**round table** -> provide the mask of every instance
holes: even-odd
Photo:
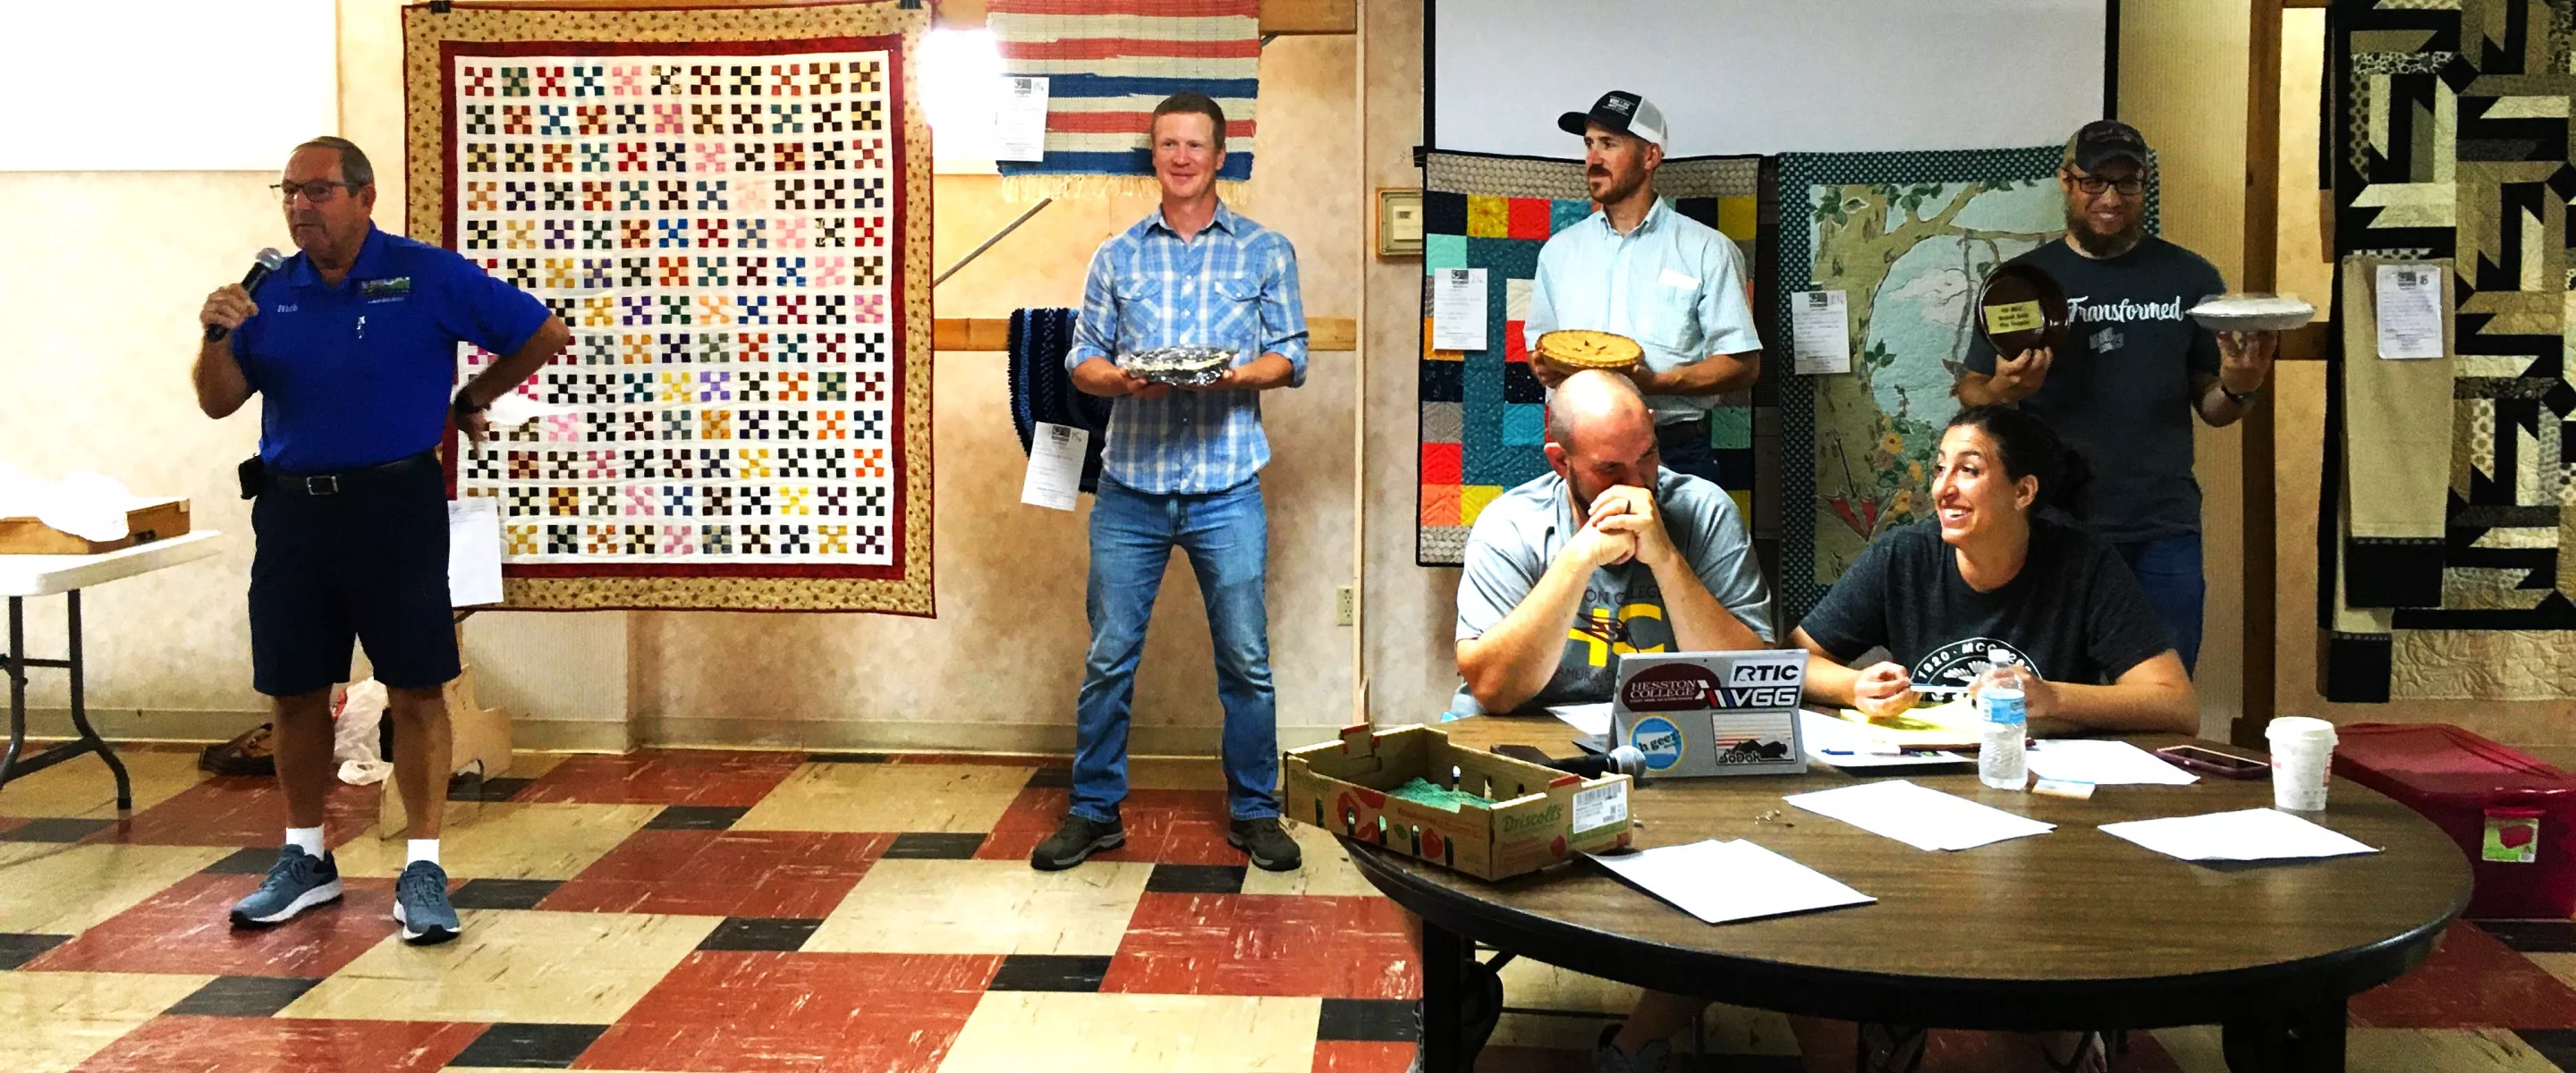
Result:
[[[2105,786],[2085,800],[1986,789],[1965,766],[1880,771],[2057,826],[2052,833],[1955,852],[1929,852],[1784,804],[1782,795],[1855,783],[1856,778],[1819,764],[1806,775],[1644,781],[1631,794],[1639,848],[1745,837],[1879,899],[1861,906],[1714,927],[1580,862],[1501,882],[1484,881],[1344,838],[1357,869],[1390,898],[1424,920],[1424,1068],[1459,1068],[1456,991],[1469,942],[1607,979],[1785,1013],[1896,1025],[1997,1030],[2133,1029],[2221,1023],[2233,1069],[2341,1070],[2346,998],[2402,975],[2421,963],[2470,895],[2470,870],[2460,849],[2428,821],[2388,797],[2338,778],[2320,823],[2380,849],[2378,854],[2299,862],[2215,866],[2169,858],[2096,830],[2097,824],[2270,806],[2270,781],[2204,777],[2194,786]],[[1443,725],[1456,745],[1517,744],[1572,756],[1569,727],[1550,719],[1479,717]],[[2129,737],[2148,749],[2189,740],[2175,735]]]

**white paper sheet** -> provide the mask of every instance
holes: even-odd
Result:
[[[1610,734],[1612,725],[1611,703],[1607,702],[1548,706],[1547,710],[1559,720],[1587,735],[1606,736]]]
[[[2029,769],[2040,778],[2100,785],[2190,785],[2198,781],[2198,777],[2128,742],[2113,740],[2061,739],[2041,741],[2031,746],[2026,754]]]
[[[1033,428],[1030,453],[1021,496],[1021,503],[1068,511],[1076,509],[1089,432],[1085,429],[1038,421]]]
[[[1794,373],[1800,375],[1849,373],[1851,368],[1846,292],[1839,290],[1796,292],[1791,295]]]
[[[1753,842],[1741,839],[1723,842],[1712,840],[1612,856],[1590,855],[1592,860],[1629,882],[1708,923],[1717,924],[1869,903],[1876,899]]]
[[[1004,76],[993,117],[994,159],[1012,161],[1038,161],[1043,160],[1049,95],[1049,77]]]
[[[2380,358],[2391,360],[2436,359],[2443,357],[2445,311],[2440,266],[2427,264],[2384,264],[2377,266],[2376,293],[2377,344]]]
[[[465,499],[448,503],[449,547],[448,582],[452,607],[474,607],[497,604],[503,601],[501,574],[501,526],[496,501],[487,497]]]
[[[1874,737],[1863,727],[1827,714],[1801,709],[1799,715],[1802,741],[1809,757],[1815,761],[1846,769],[1932,765],[1967,762],[1969,757],[1949,750],[1907,753]]]
[[[2054,825],[2030,819],[1903,780],[1890,780],[1837,789],[1785,796],[1784,800],[1795,806],[1925,850],[1961,850],[2004,840],[2041,834],[2054,830]]]
[[[1432,270],[1433,296],[1433,348],[1439,350],[1482,350],[1487,348],[1487,269],[1447,268]]]
[[[2203,815],[2105,824],[2100,830],[2154,851],[2185,860],[2255,861],[2315,858],[2375,853],[2380,850],[2300,817],[2272,809],[2260,808]]]

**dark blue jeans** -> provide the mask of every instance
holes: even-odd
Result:
[[[2201,537],[2196,534],[2113,545],[2132,569],[2188,672],[2194,671],[2201,639],[2205,592]]]
[[[1103,475],[1090,520],[1090,558],[1087,605],[1091,639],[1077,705],[1077,749],[1072,768],[1071,812],[1100,822],[1114,819],[1127,792],[1127,751],[1133,683],[1150,618],[1173,548],[1187,552],[1208,614],[1224,722],[1220,745],[1230,813],[1236,819],[1275,817],[1281,810],[1275,791],[1279,761],[1274,694],[1266,638],[1266,514],[1258,480],[1225,491],[1195,495],[1154,495],[1127,487]]]

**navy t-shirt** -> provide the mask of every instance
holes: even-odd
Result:
[[[2069,298],[2069,336],[2057,349],[2041,388],[2021,404],[2085,454],[2095,475],[2086,527],[2112,542],[2131,542],[2181,536],[2199,532],[2201,492],[2194,475],[2193,404],[2189,386],[2196,375],[2216,376],[2221,362],[2214,335],[2184,312],[2226,288],[2222,276],[2208,260],[2152,234],[2118,258],[2092,259],[2075,252],[2063,240],[2047,242],[2009,262],[2032,265],[2056,279]],[[1992,375],[1997,355],[1981,333],[1972,336],[1964,365],[1973,372]]]
[[[260,455],[271,469],[289,473],[333,472],[387,463],[432,449],[443,436],[462,340],[502,356],[522,348],[551,315],[546,305],[451,251],[371,228],[347,276],[337,288],[325,284],[304,253],[293,256],[251,295],[260,310],[232,334],[233,352],[252,389],[264,396]]]
[[[1900,526],[1872,542],[1799,626],[1835,660],[1847,664],[1881,645],[1921,684],[1966,687],[1993,665],[2017,664],[2052,682],[2103,686],[2172,647],[2139,583],[2114,548],[2085,532],[2034,516],[2025,564],[2014,578],[1993,592],[1977,592],[1959,573],[1954,550],[1942,540],[1937,520]]]

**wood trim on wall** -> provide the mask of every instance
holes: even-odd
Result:
[[[933,323],[933,349],[939,351],[1007,351],[1009,318],[936,318]],[[1322,352],[1352,351],[1356,349],[1357,323],[1353,317],[1309,317],[1309,351]]]
[[[1264,35],[1354,34],[1357,22],[1357,0],[1260,0],[1260,32]],[[986,0],[935,0],[935,15],[938,25],[955,28],[977,28],[986,24]]]
[[[2242,682],[2239,713],[2229,735],[2237,744],[2258,743],[2276,708],[2278,518],[2276,501],[2274,404],[2257,403],[2240,422],[2242,550]],[[2250,16],[2245,186],[2241,280],[2244,291],[2271,292],[2277,281],[2281,78],[2284,0],[2252,0]],[[2312,325],[2302,342],[2321,342],[2323,325]]]

